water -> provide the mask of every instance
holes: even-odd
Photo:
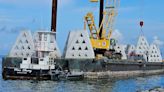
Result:
[[[82,81],[62,81],[58,82],[54,81],[41,81],[23,80],[9,80],[5,81],[2,79],[2,75],[0,74],[0,92],[135,92],[139,90],[143,90],[150,89],[156,87],[164,87],[164,75],[160,75],[145,77],[139,77],[131,79],[120,80],[112,81],[106,80],[102,80],[86,81],[88,80]],[[1,74],[1,62],[0,64],[0,72]]]

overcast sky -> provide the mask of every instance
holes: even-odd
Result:
[[[40,29],[44,29],[48,31],[50,31],[51,18],[51,0],[0,0],[0,51],[0,55],[4,55],[8,53],[14,43],[16,39],[16,38],[21,30],[26,29],[30,30],[34,32]],[[116,19],[115,28],[115,32],[114,34],[118,37],[120,41],[118,42],[125,44],[136,44],[137,39],[140,33],[140,29],[139,22],[141,19],[144,20],[144,29],[143,27],[144,34],[147,38],[150,43],[155,42],[159,43],[160,45],[164,47],[163,45],[164,37],[164,11],[163,13],[164,5],[164,0],[121,0],[117,18]],[[87,12],[92,11],[93,11],[95,16],[95,20],[98,21],[98,4],[92,4],[87,0],[59,0],[58,9],[57,34],[57,41],[61,51],[63,50],[69,31],[74,30],[82,30],[84,25],[83,26],[84,21],[83,19]]]

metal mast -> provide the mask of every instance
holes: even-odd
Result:
[[[52,0],[52,15],[51,26],[51,30],[52,32],[56,32],[56,26],[57,22],[56,24],[57,20],[57,0]]]
[[[103,14],[104,10],[103,12],[104,8],[104,0],[100,0],[100,4],[99,17],[99,28],[101,25],[101,23],[103,19]],[[103,27],[101,27],[100,30],[99,37],[101,38],[102,37],[102,33]]]

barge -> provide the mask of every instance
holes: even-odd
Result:
[[[4,57],[2,61],[2,73],[4,79],[31,79],[52,80],[69,79],[78,78],[76,79],[99,78],[112,78],[132,76],[148,75],[157,74],[162,74],[164,69],[164,62],[162,62],[162,58],[160,50],[157,45],[153,44],[149,45],[148,41],[145,39],[147,38],[140,34],[137,46],[131,45],[122,45],[116,44],[114,48],[116,52],[121,52],[122,56],[122,59],[111,59],[105,56],[100,59],[96,59],[94,49],[91,44],[88,33],[86,30],[76,31],[70,31],[63,54],[61,54],[56,41],[55,38],[56,35],[55,32],[39,31],[32,35],[30,31],[22,31],[18,37],[16,41],[8,55],[8,56]],[[83,72],[82,74],[78,75],[79,72]],[[73,74],[72,72],[76,72],[78,74]]]
[[[51,32],[43,30],[40,30],[34,34],[27,30],[22,30],[15,43],[7,56],[3,57],[2,64],[2,71],[3,79],[23,79],[46,80],[61,80],[66,79],[70,80],[75,79],[85,79],[114,78],[118,78],[125,77],[146,75],[159,74],[164,74],[164,62],[162,62],[162,58],[160,50],[158,46],[154,43],[150,44],[148,42],[143,34],[139,35],[138,41],[136,45],[125,45],[117,43],[111,36],[112,35],[114,18],[117,14],[117,12],[118,4],[110,3],[111,4],[117,5],[116,7],[109,7],[103,10],[104,7],[103,0],[100,0],[100,24],[98,31],[96,27],[94,21],[95,21],[92,13],[88,13],[85,17],[85,21],[89,28],[90,35],[86,29],[86,24],[83,30],[76,30],[69,33],[63,53],[61,53],[56,40],[56,26],[57,4],[57,0],[53,0],[52,11],[52,19]],[[143,24],[143,21],[139,22],[142,29]],[[110,34],[106,34],[108,30]],[[95,2],[96,0],[92,0]]]
[[[139,76],[143,76],[160,74],[164,74],[164,63],[162,62],[140,62],[132,61],[120,60],[116,61],[110,60],[104,60],[84,59],[78,60],[80,59],[68,59],[70,60],[60,59],[54,60],[55,63],[56,61],[56,66],[59,68],[51,69],[37,69],[39,70],[31,69],[24,69],[20,68],[21,60],[21,58],[19,62],[19,60],[15,58],[3,58],[3,78],[6,79],[19,79],[46,80],[73,80],[92,79],[111,79],[126,78]],[[12,61],[15,59],[16,59],[16,61]]]

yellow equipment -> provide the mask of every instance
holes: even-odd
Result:
[[[90,2],[98,2],[98,0],[90,0]]]
[[[90,31],[90,40],[93,48],[94,48],[96,56],[97,55],[103,54],[104,56],[104,53],[110,53],[111,55],[115,55],[112,53],[115,53],[113,49],[111,49],[112,46],[111,45],[113,41],[112,39],[111,41],[111,37],[113,29],[114,21],[117,14],[119,4],[119,0],[99,0],[99,1],[97,0],[89,0],[92,2],[98,2],[100,1],[100,14],[99,26],[97,29],[95,22],[94,17],[92,12],[87,13],[87,15],[85,17],[85,26],[87,22],[87,24]],[[104,5],[104,1],[106,1],[105,4],[105,8]],[[108,51],[113,51],[111,52]],[[109,52],[106,52],[107,51]]]

